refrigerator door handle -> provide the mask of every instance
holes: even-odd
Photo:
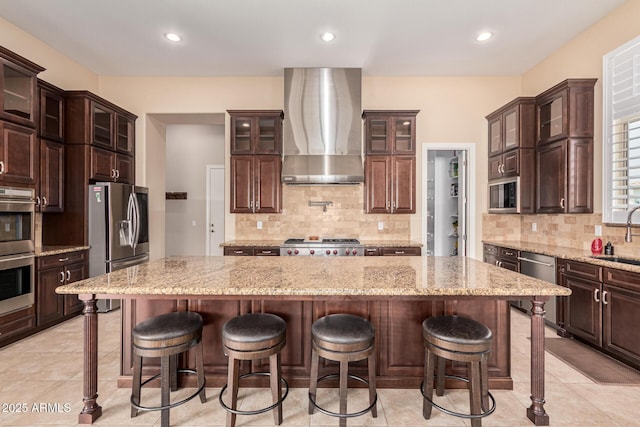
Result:
[[[129,196],[127,210],[127,222],[129,223],[128,234],[128,244],[131,248],[135,248],[135,245],[133,239],[134,232],[133,228],[135,227],[134,216],[135,215],[134,210],[134,197],[133,193],[130,193]]]
[[[133,202],[133,214],[134,212],[133,219],[133,231],[132,248],[135,249],[139,241],[140,229],[140,211],[138,201],[135,192],[131,194],[131,198]]]

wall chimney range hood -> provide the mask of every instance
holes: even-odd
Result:
[[[361,119],[361,68],[285,68],[284,73],[284,88],[285,114],[283,136],[283,155],[282,182],[290,184],[356,184],[364,181],[364,175],[362,158]]]

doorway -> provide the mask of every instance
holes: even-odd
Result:
[[[467,144],[461,143],[451,144],[444,143],[440,144],[423,144],[423,186],[424,190],[422,195],[423,211],[422,225],[423,233],[423,245],[426,255],[443,256],[474,256],[474,237],[475,187],[474,180],[468,178],[473,175],[471,168],[475,158],[475,144]]]
[[[223,256],[223,249],[220,245],[225,241],[225,198],[225,189],[224,185],[225,179],[225,172],[224,165],[207,165],[206,171],[207,181],[207,187],[206,191],[207,197],[207,204],[206,219],[207,228],[206,232],[208,236],[206,252],[207,256]]]

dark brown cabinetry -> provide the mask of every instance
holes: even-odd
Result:
[[[572,294],[565,299],[564,316],[564,324],[567,332],[583,341],[592,345],[608,354],[636,367],[640,367],[640,342],[637,338],[636,326],[640,320],[640,275],[636,273],[568,260],[564,260],[560,267],[560,284],[571,289]]]
[[[35,129],[37,120],[36,115],[37,108],[36,91],[36,77],[38,73],[44,71],[43,68],[21,56],[14,53],[5,48],[0,46],[0,106],[0,120],[8,121]]]
[[[5,183],[31,187],[35,186],[37,175],[37,169],[35,164],[37,156],[37,144],[36,129],[4,121],[0,121],[0,131],[1,135],[0,144],[0,182]]]
[[[533,213],[535,208],[535,97],[519,97],[510,102],[487,116],[488,126],[488,178],[490,182],[505,178],[514,177],[519,177],[519,196],[520,213]]]
[[[536,186],[537,190],[536,211],[540,213],[593,213],[593,154],[594,86],[597,79],[568,79],[549,89],[536,97],[537,111],[537,133]]]
[[[421,248],[414,246],[396,246],[392,247],[386,246],[381,247],[365,247],[364,254],[366,256],[421,256]]]
[[[283,115],[282,111],[240,111],[234,110],[229,112],[231,119],[231,160],[231,200],[230,209],[231,213],[280,213],[282,204],[281,195],[282,191],[281,178],[282,125]]]
[[[36,298],[37,316],[37,323],[38,327],[51,325],[81,312],[83,305],[76,295],[59,295],[54,292],[56,288],[88,277],[88,268],[86,251],[79,251],[41,257],[37,261],[37,294]]]
[[[86,91],[66,91],[64,98],[64,170],[64,213],[43,216],[43,245],[88,245],[87,186],[91,183],[102,181],[113,181],[131,184],[135,183],[135,115],[98,96]]]
[[[483,244],[483,261],[512,271],[519,272],[520,270],[518,256],[520,255],[518,250],[487,244]]]
[[[416,160],[415,156],[416,146],[416,133],[415,126],[417,110],[393,111],[379,111],[365,110],[362,116],[365,124],[365,189],[364,193],[366,213],[413,214],[416,210]]]
[[[0,316],[0,346],[3,346],[29,335],[35,331],[36,325],[36,320],[35,305],[2,316]]]
[[[228,246],[224,248],[224,255],[227,256],[279,256],[279,247],[249,246]]]

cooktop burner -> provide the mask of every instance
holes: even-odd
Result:
[[[300,238],[290,238],[283,243],[288,244],[353,244],[357,244],[361,243],[357,239],[349,238],[327,238],[315,240],[311,240]]]

